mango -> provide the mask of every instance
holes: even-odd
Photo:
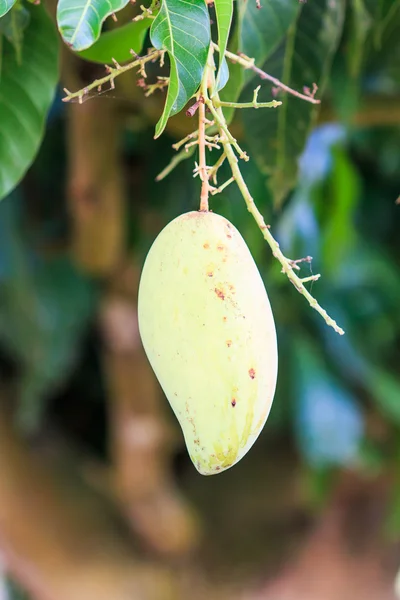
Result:
[[[145,351],[164,392],[181,426],[191,460],[201,474],[208,475],[219,473],[233,466],[247,453],[259,435],[268,417],[276,386],[278,357],[275,324],[268,297],[260,274],[245,242],[236,228],[226,218],[211,212],[190,212],[177,217],[163,229],[154,242],[146,258],[140,281],[138,303],[139,330]]]

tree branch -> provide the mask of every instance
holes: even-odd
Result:
[[[276,78],[270,75],[255,65],[254,60],[242,54],[235,54],[226,50],[224,55],[232,62],[239,64],[246,69],[250,69],[261,77],[260,78],[271,82],[278,87],[290,94],[313,104],[320,104],[320,100],[314,98],[315,88],[313,93],[309,94],[303,94],[291,88]],[[219,47],[215,44],[212,45],[219,53]]]

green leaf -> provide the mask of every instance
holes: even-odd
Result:
[[[324,266],[324,272],[328,274],[337,272],[337,264],[345,262],[348,255],[354,247],[357,239],[357,235],[354,226],[354,215],[360,195],[360,183],[358,174],[353,163],[341,148],[335,148],[332,153],[333,161],[332,170],[328,192],[329,197],[325,207],[326,214],[325,219],[326,223],[323,236],[321,253]]]
[[[0,18],[4,16],[13,6],[15,4],[16,0],[0,0]]]
[[[299,3],[292,0],[270,0],[262,2],[262,8],[258,9],[255,1],[248,1],[240,3],[239,16],[239,49],[245,54],[255,60],[255,64],[262,65],[265,61],[278,46],[285,36],[290,26],[295,22],[301,7]],[[248,79],[255,76],[249,70],[246,75]]]
[[[377,406],[384,416],[385,416],[395,423],[400,424],[400,380],[394,376],[392,374],[377,367],[370,367],[369,377],[367,383],[369,389],[373,395]]]
[[[58,79],[58,40],[55,28],[49,16],[42,7],[29,6],[30,22],[25,32],[22,51],[21,64],[18,64],[14,48],[5,38],[3,42],[3,60],[0,84],[0,199],[7,195],[18,183],[32,162],[40,145],[45,126],[45,120],[53,99]]]
[[[17,63],[21,65],[22,57],[22,50],[23,34],[30,21],[30,13],[22,4],[16,4],[4,17],[0,19],[0,36],[2,33],[14,47],[16,55]]]
[[[179,112],[193,95],[199,87],[207,59],[210,42],[210,23],[209,14],[204,0],[163,0],[160,10],[151,27],[151,42],[155,48],[167,50],[170,61],[170,79],[166,101],[163,113],[156,127],[155,138],[159,137],[162,133],[170,116]]]
[[[366,9],[368,10],[373,19],[374,33],[374,43],[376,49],[380,49],[383,39],[387,29],[394,21],[400,10],[400,0],[364,0]]]
[[[224,66],[224,55],[227,47],[229,34],[230,31],[233,13],[233,0],[216,0],[214,2],[217,20],[218,34],[218,44],[220,52],[219,55],[219,67],[216,79],[216,89],[221,89],[220,86],[221,73]]]
[[[146,34],[151,24],[151,19],[144,19],[136,22],[131,22],[116,29],[103,33],[98,40],[89,48],[77,53],[82,58],[89,61],[104,64],[111,64],[113,58],[119,63],[123,63],[133,59],[130,49],[139,54],[142,50]]]
[[[75,51],[81,51],[91,46],[100,36],[102,25],[106,18],[122,9],[128,4],[129,0],[60,0],[57,9],[57,21],[59,30],[65,43]]]
[[[365,50],[367,37],[373,24],[373,20],[369,12],[366,7],[364,0],[352,0],[351,9],[352,7],[351,32],[349,43],[349,51],[346,53],[351,77],[354,78],[358,77],[360,72]]]
[[[293,89],[302,91],[305,86],[311,88],[315,82],[319,87],[319,97],[324,86],[341,33],[343,24],[345,4],[345,0],[314,0],[303,5],[299,18],[290,28],[284,41],[263,66],[263,70],[279,79]],[[243,115],[245,129],[250,149],[263,172],[269,176],[268,184],[274,196],[275,204],[279,205],[295,183],[297,175],[297,163],[316,115],[316,105],[288,94],[282,97],[283,105],[276,110],[247,110]],[[259,101],[269,101],[272,97],[271,85],[264,85],[259,95]],[[245,91],[247,100],[253,90],[248,85]]]

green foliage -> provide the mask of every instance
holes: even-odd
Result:
[[[0,0],[0,18],[4,16],[13,6],[15,4],[16,0]]]
[[[2,345],[23,369],[19,379],[19,418],[25,429],[37,426],[43,407],[43,400],[67,379],[78,357],[81,338],[94,309],[95,291],[90,281],[82,275],[65,255],[45,258],[36,253],[29,240],[24,237],[18,196],[11,196],[2,203],[0,209],[0,230],[1,234],[0,251],[1,261],[0,284],[0,340]]]
[[[284,41],[268,58],[262,68],[267,72],[273,74],[296,90],[302,90],[305,85],[312,89],[314,83],[320,87],[319,97],[326,82],[333,55],[339,41],[342,29],[344,13],[344,1],[331,2],[327,0],[315,0],[304,5],[296,23],[290,26]],[[297,175],[297,161],[303,149],[317,110],[314,105],[287,94],[279,110],[257,111],[247,111],[243,117],[246,134],[250,149],[263,172],[269,176],[268,184],[273,193],[276,204],[280,204],[295,183]],[[261,102],[271,98],[271,87],[263,87],[259,97]],[[247,98],[251,93],[249,85],[245,91]]]
[[[275,51],[286,36],[290,27],[296,23],[301,7],[299,3],[288,0],[273,0],[263,4],[262,8],[258,9],[255,2],[244,2],[239,4],[238,19],[238,48],[248,56],[254,58],[256,65],[262,66],[268,58]],[[255,76],[250,72],[246,72],[246,81]]]
[[[20,65],[22,61],[22,53],[23,37],[24,31],[28,25],[30,20],[30,15],[28,10],[21,4],[16,4],[0,21],[0,38],[2,34],[13,46],[15,50],[17,63]]]
[[[5,36],[3,40],[2,68],[0,82],[0,199],[9,193],[21,179],[37,153],[43,135],[47,113],[53,100],[58,77],[58,42],[55,29],[48,15],[42,7],[29,6],[30,22],[24,32],[22,50],[18,41],[19,53]]]
[[[107,17],[119,11],[126,6],[129,0],[59,0],[57,7],[57,21],[59,30],[64,41],[72,49],[76,51],[81,51],[89,47],[97,41],[100,35],[103,23]]]
[[[131,22],[112,30],[102,33],[99,39],[91,46],[87,49],[77,53],[80,57],[93,62],[104,64],[112,64],[114,59],[119,63],[123,63],[132,60],[131,50],[137,54],[141,53],[147,32],[151,24],[150,19],[143,19],[135,22]]]
[[[296,20],[301,5],[291,0],[272,0],[263,4],[262,9],[258,9],[255,2],[237,2],[236,27],[229,48],[234,52],[240,51],[254,59],[257,66],[262,66],[267,59],[285,37],[288,29]],[[223,100],[234,101],[238,99],[245,83],[255,76],[251,71],[244,72],[242,68],[237,65],[230,65],[230,79],[221,95]],[[233,116],[234,109],[227,108],[223,110],[229,122]]]
[[[364,49],[368,35],[373,25],[373,20],[372,16],[367,9],[366,4],[364,0],[353,0],[351,5],[352,13],[351,22],[352,34],[350,38],[350,44],[348,56],[349,67],[349,71],[352,77],[358,77],[362,66],[362,62],[364,55]]]
[[[170,61],[170,78],[167,97],[163,113],[156,127],[156,138],[160,136],[164,130],[169,117],[179,112],[198,89],[207,59],[210,42],[210,23],[208,11],[203,0],[194,0],[190,3],[179,0],[164,0],[158,14],[151,27],[151,41],[155,48],[167,51]]]

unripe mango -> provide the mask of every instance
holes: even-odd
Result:
[[[269,414],[275,390],[277,374],[277,345],[274,321],[268,297],[260,275],[248,248],[238,230],[222,216],[209,212],[190,212],[180,216],[167,225],[156,239],[149,252],[144,265],[139,288],[138,312],[140,333],[146,354],[182,428],[189,454],[198,471],[204,475],[215,474],[231,467],[245,455],[259,435]]]

